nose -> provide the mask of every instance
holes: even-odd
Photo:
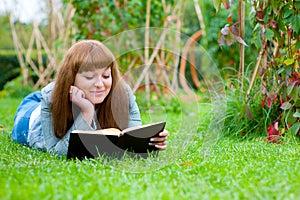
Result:
[[[102,87],[104,85],[101,77],[100,77],[96,80],[95,85],[97,87]]]

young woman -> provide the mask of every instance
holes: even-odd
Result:
[[[35,92],[27,96],[21,103],[16,113],[12,135],[14,141],[58,155],[67,155],[68,143],[71,131],[76,129],[85,130],[89,130],[107,128],[113,127],[123,129],[130,127],[137,126],[142,124],[138,107],[135,101],[135,98],[130,88],[121,78],[117,63],[112,53],[108,48],[98,41],[92,40],[84,40],[74,44],[67,52],[63,60],[54,82],[50,83],[40,91]],[[169,132],[165,130],[160,133],[160,137],[151,138],[151,144],[160,150],[166,149],[166,140]]]

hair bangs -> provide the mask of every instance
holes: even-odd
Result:
[[[107,49],[103,46],[93,46],[93,47],[88,53],[85,57],[85,58],[81,63],[78,70],[79,73],[87,71],[93,71],[100,68],[108,68],[113,66],[115,61],[114,57],[108,49]]]

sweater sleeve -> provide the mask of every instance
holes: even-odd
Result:
[[[71,127],[67,132],[65,136],[61,139],[57,138],[54,133],[53,122],[52,114],[50,109],[51,101],[51,97],[52,93],[53,85],[50,85],[42,90],[41,112],[41,120],[43,137],[46,150],[52,154],[61,155],[67,155],[69,140],[71,131],[76,130],[74,129],[89,130],[93,130],[93,126],[92,128],[83,118],[81,114],[80,113],[74,122],[74,123]]]
[[[136,102],[136,98],[133,93],[133,92],[129,86],[129,85],[126,84],[126,86],[129,102],[129,122],[128,127],[131,127],[138,126],[142,125],[142,121],[140,115],[140,111]]]

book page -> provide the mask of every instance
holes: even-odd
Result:
[[[73,130],[72,133],[90,134],[108,135],[118,136],[122,135],[122,133],[119,129],[115,128],[106,128],[108,129],[94,130]]]
[[[139,129],[148,127],[163,123],[165,122],[157,122],[155,123],[147,124],[139,126],[131,127],[127,128],[122,131],[124,133]]]

